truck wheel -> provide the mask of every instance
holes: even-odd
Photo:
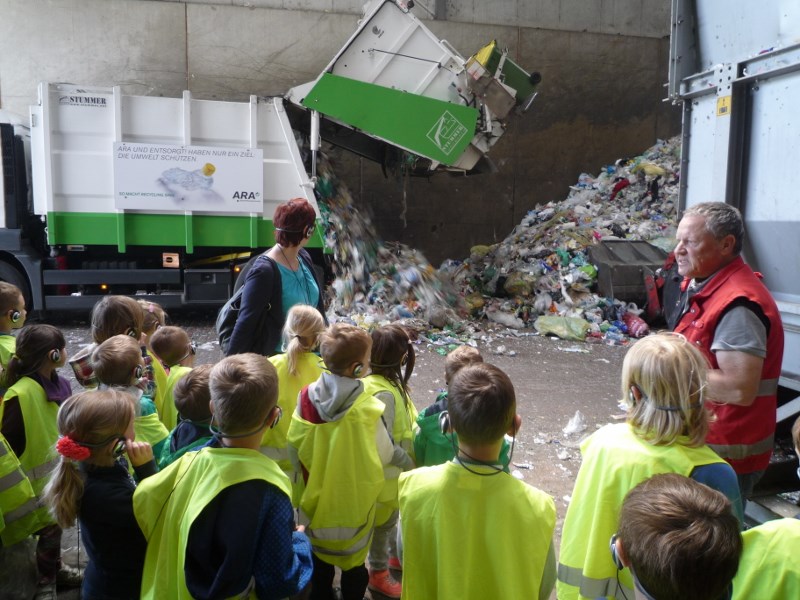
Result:
[[[19,288],[22,293],[27,308],[31,311],[33,310],[31,292],[29,283],[26,277],[13,266],[7,263],[0,262],[0,280],[11,284]]]

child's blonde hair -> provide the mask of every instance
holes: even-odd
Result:
[[[195,422],[202,422],[207,421],[211,418],[209,380],[210,375],[213,365],[205,364],[194,368],[177,382],[173,390],[173,396],[176,408],[181,418]]]
[[[113,336],[121,334],[127,335],[138,341],[142,333],[143,321],[142,309],[136,300],[126,296],[111,295],[104,297],[94,305],[91,316],[91,328],[94,342],[99,344]]]
[[[629,407],[627,420],[642,438],[655,445],[668,445],[676,442],[679,436],[687,436],[687,446],[696,447],[704,445],[709,423],[710,415],[704,403],[704,389],[706,384],[707,362],[701,353],[680,334],[660,333],[642,339],[629,349],[623,361],[622,374],[622,394]],[[636,401],[636,389],[642,398]]]
[[[226,357],[214,366],[209,377],[209,386],[213,418],[213,422],[222,435],[226,434],[235,435],[253,431],[265,420],[270,410],[276,405],[278,394],[278,379],[276,369],[264,356],[252,353],[244,353]]]
[[[142,310],[143,321],[142,330],[145,334],[149,336],[160,327],[163,327],[166,323],[167,314],[159,304],[149,301],[140,299],[137,301]]]
[[[371,350],[372,342],[369,334],[364,330],[352,325],[341,323],[335,323],[323,332],[320,338],[320,353],[327,368],[335,375],[343,376],[352,364],[362,361],[366,353]],[[362,365],[365,370],[368,365]]]
[[[88,460],[113,449],[112,443],[124,435],[134,415],[134,405],[132,396],[123,392],[111,389],[97,391],[85,391],[74,395],[65,400],[59,409],[57,422],[59,433],[62,437],[68,437],[76,444],[84,443],[91,446]],[[57,523],[64,528],[72,526],[77,516],[83,491],[83,479],[74,460],[59,455],[58,463],[53,471],[43,493],[43,497]]]
[[[171,367],[176,365],[182,361],[191,351],[191,341],[187,332],[180,327],[174,326],[165,326],[160,328],[154,333],[150,339],[150,345],[152,350],[167,367]]]
[[[295,305],[289,310],[283,330],[283,334],[288,364],[288,371],[292,376],[297,376],[297,362],[300,355],[314,350],[319,343],[319,338],[325,330],[324,319],[317,309],[308,305]]]
[[[484,362],[483,358],[478,349],[468,345],[463,345],[456,348],[446,355],[445,362],[445,383],[448,384],[452,381],[456,373],[464,367],[468,365]]]
[[[143,357],[140,346],[133,338],[121,333],[112,337],[100,344],[94,351],[91,358],[91,362],[94,373],[100,383],[110,386],[130,386],[134,379],[136,367],[142,364]]]

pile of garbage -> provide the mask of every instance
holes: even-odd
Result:
[[[565,200],[538,206],[527,214],[506,239],[495,245],[473,247],[469,258],[463,261],[445,261],[440,270],[440,276],[449,280],[460,292],[471,314],[514,329],[533,327],[542,334],[554,334],[566,339],[582,340],[588,336],[611,343],[624,343],[629,335],[639,337],[646,334],[647,326],[639,317],[641,308],[596,294],[597,269],[589,260],[588,249],[599,241],[612,239],[645,240],[665,250],[670,250],[675,234],[679,185],[680,139],[676,137],[666,141],[660,141],[640,156],[630,159],[621,159],[606,167],[596,176],[582,173]]]
[[[603,167],[598,175],[581,174],[566,199],[541,205],[530,211],[504,240],[491,246],[474,246],[467,260],[448,260],[436,271],[420,252],[401,244],[383,244],[369,219],[358,211],[346,186],[339,181],[325,157],[319,164],[317,190],[326,227],[326,242],[333,251],[335,277],[331,307],[334,316],[346,318],[369,329],[384,322],[402,320],[421,332],[444,328],[450,344],[469,338],[477,329],[474,322],[484,319],[516,331],[534,327],[537,332],[574,340],[591,338],[613,343],[625,343],[629,334],[638,337],[647,333],[647,326],[639,317],[641,308],[596,294],[597,270],[588,257],[588,249],[599,241],[612,239],[645,240],[669,251],[675,236],[681,142],[678,137],[656,144],[640,156]]]

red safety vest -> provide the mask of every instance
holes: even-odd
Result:
[[[740,256],[721,269],[689,302],[688,310],[678,321],[674,331],[684,334],[705,355],[713,369],[718,369],[715,353],[710,350],[718,323],[725,312],[735,301],[747,301],[757,304],[769,322],[767,334],[767,349],[760,380],[758,395],[751,407],[709,402],[709,406],[717,417],[710,427],[707,444],[730,463],[737,473],[744,474],[766,469],[773,447],[776,421],[777,389],[783,355],[784,335],[780,315],[774,300],[759,278]]]

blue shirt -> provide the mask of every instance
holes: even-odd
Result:
[[[281,276],[283,321],[285,322],[289,311],[294,305],[303,304],[315,307],[319,304],[320,293],[314,276],[301,259],[298,271],[294,271],[277,262]],[[282,342],[278,343],[277,352],[282,352]]]

